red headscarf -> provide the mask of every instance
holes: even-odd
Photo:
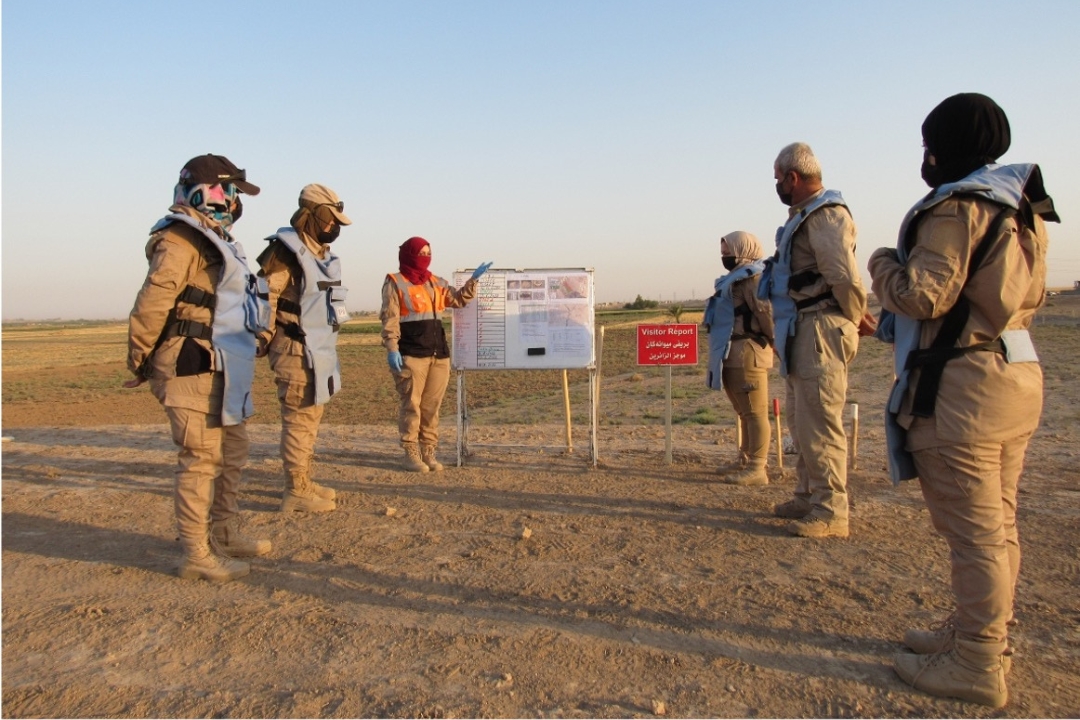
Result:
[[[431,256],[421,256],[420,251],[425,247],[430,247],[429,242],[420,237],[412,237],[399,247],[399,267],[402,274],[413,284],[425,284],[432,275],[428,270],[431,260]]]

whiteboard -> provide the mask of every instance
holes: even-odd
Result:
[[[464,308],[454,309],[452,313],[453,369],[574,369],[594,367],[594,277],[592,269],[496,269],[492,268],[479,279],[477,297]],[[472,270],[458,270],[453,275],[454,286],[460,288],[471,276]]]

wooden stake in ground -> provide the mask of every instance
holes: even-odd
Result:
[[[857,469],[859,419],[859,407],[857,403],[851,402],[852,414],[852,430],[851,457],[850,466],[853,471]]]
[[[776,427],[776,444],[778,469],[783,469],[783,450],[781,424],[780,409],[779,398],[773,398],[773,410]]]
[[[567,454],[573,454],[572,435],[571,410],[568,377],[568,370],[563,369],[562,379],[563,383],[564,404],[565,408],[566,437]]]

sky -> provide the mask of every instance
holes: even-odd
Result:
[[[303,185],[320,182],[338,191],[353,222],[336,243],[351,311],[377,311],[381,283],[397,266],[397,246],[414,235],[431,241],[434,273],[445,276],[490,260],[496,268],[593,268],[597,302],[701,300],[722,273],[718,237],[734,230],[752,231],[768,249],[787,214],[774,191],[773,162],[784,144],[807,141],[822,163],[825,186],[843,192],[859,228],[857,260],[867,286],[866,260],[876,247],[894,245],[901,217],[927,190],[920,177],[922,120],[938,102],[957,92],[980,92],[995,98],[1010,118],[1013,142],[1001,162],[1037,162],[1064,222],[1050,226],[1049,285],[1070,287],[1080,276],[1080,186],[1068,182],[1080,162],[1080,2],[1063,1],[725,2],[721,0],[348,1],[176,3],[114,0],[6,0],[2,5],[2,158],[0,236],[3,319],[125,319],[145,276],[147,230],[168,211],[179,170],[191,156],[225,154],[260,188],[233,229],[253,268],[267,236],[288,223]]]

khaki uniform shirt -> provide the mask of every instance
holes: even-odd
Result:
[[[925,432],[908,434],[909,450],[923,449],[943,440],[956,443],[1010,440],[1037,428],[1042,402],[1042,372],[1038,363],[1007,363],[1003,354],[978,350],[946,362],[931,424],[915,421],[910,412],[920,373],[914,369],[897,421],[907,429],[917,422]],[[892,248],[876,250],[869,262],[874,291],[885,309],[922,321],[920,347],[929,347],[942,325],[942,319],[958,299],[968,275],[971,256],[1001,208],[992,202],[967,198],[951,198],[931,208],[918,226],[914,247],[910,249],[906,265],[900,265]],[[1042,218],[1035,217],[1035,235],[1016,235],[1014,223],[1005,223],[1013,231],[990,251],[964,292],[970,304],[970,316],[957,345],[968,346],[997,339],[1005,329],[1029,329],[1037,310],[1045,301],[1047,235]]]
[[[735,308],[747,303],[752,313],[748,329],[745,324],[743,316],[736,314],[732,334],[751,334],[766,337],[769,342],[764,348],[754,339],[733,340],[727,357],[724,362],[725,367],[748,367],[769,368],[773,366],[774,351],[772,345],[774,330],[771,303],[767,300],[762,300],[757,297],[760,274],[734,283],[732,290]]]
[[[185,340],[196,343],[209,353],[211,370],[216,370],[216,359],[210,341],[179,336],[166,339],[154,350],[170,319],[170,312],[175,308],[176,320],[192,320],[208,325],[212,323],[212,309],[186,303],[177,303],[177,297],[189,285],[214,293],[224,267],[220,251],[196,229],[178,221],[150,236],[145,249],[150,268],[129,315],[128,356],[128,369],[137,374],[144,371],[149,362],[152,391],[164,405],[188,408],[205,412],[220,412],[220,396],[211,400],[194,376],[176,378],[176,363]],[[191,208],[177,205],[170,208],[170,212],[189,215],[214,232],[222,233],[218,224]]]
[[[791,276],[812,270],[822,276],[797,291],[789,289],[789,295],[797,302],[831,291],[836,303],[845,317],[857,325],[866,313],[867,293],[862,283],[855,259],[857,229],[849,211],[845,207],[829,206],[813,212],[801,225],[792,239],[791,254]],[[823,190],[789,209],[789,219],[819,196]],[[806,312],[827,307],[834,300],[825,300],[802,310]]]

